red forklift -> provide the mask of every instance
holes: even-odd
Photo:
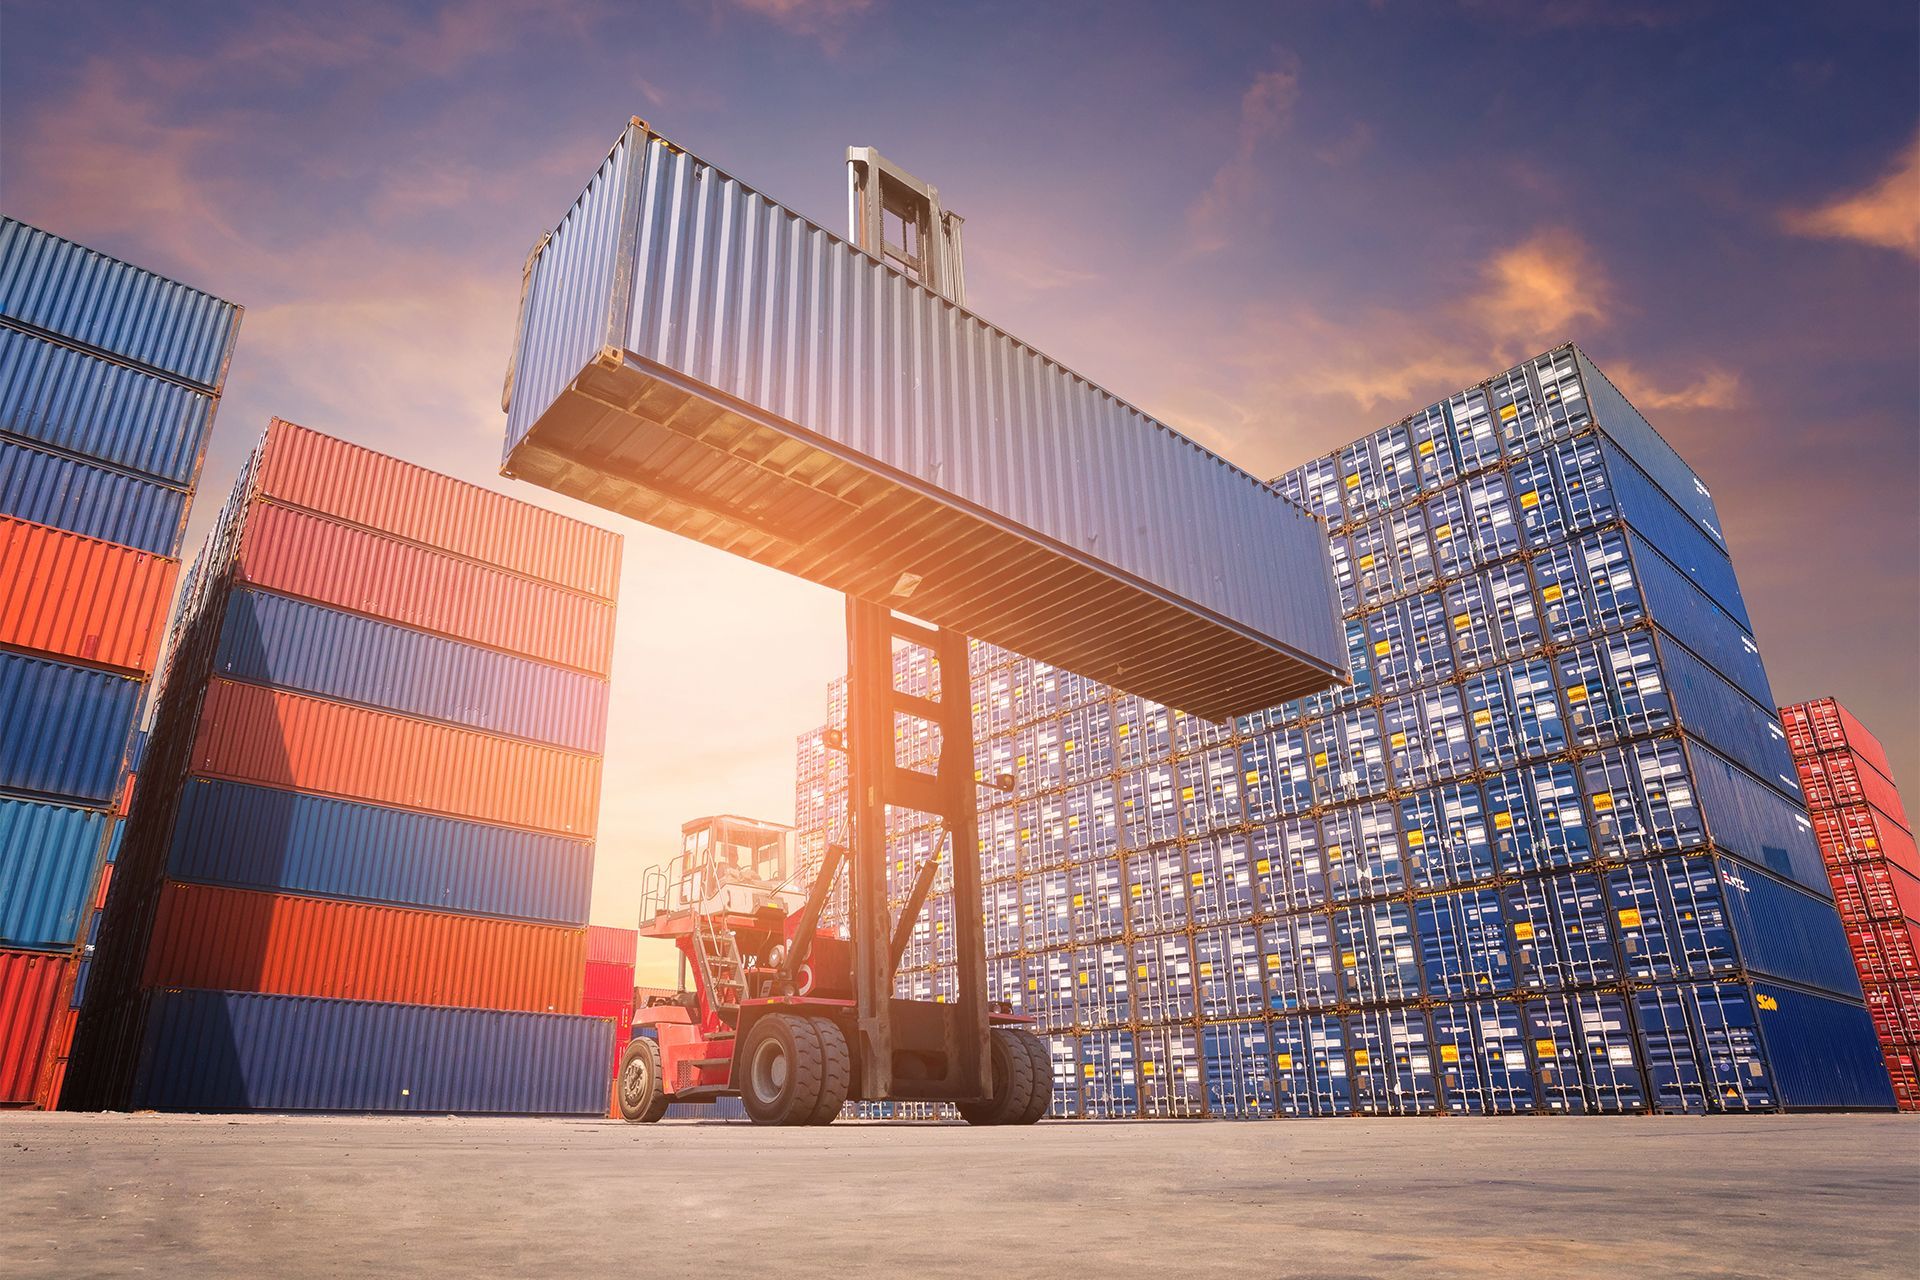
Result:
[[[635,1013],[634,1034],[620,1062],[618,1100],[621,1117],[636,1124],[658,1121],[673,1102],[700,1103],[737,1095],[755,1123],[782,1125],[830,1124],[847,1100],[913,1097],[954,1102],[963,1118],[973,1124],[1031,1124],[1044,1116],[1052,1097],[1050,1049],[1018,1016],[989,1009],[991,1067],[996,1085],[984,1099],[973,1098],[958,1040],[959,1005],[894,999],[890,1012],[895,1047],[891,1087],[875,1090],[850,1046],[859,1042],[853,944],[817,920],[827,893],[811,894],[797,882],[790,827],[725,814],[685,823],[681,853],[666,867],[652,869],[644,883],[640,934],[673,942],[680,953],[681,993],[654,997]],[[890,951],[896,966],[905,934]]]

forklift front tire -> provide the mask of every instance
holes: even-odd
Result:
[[[639,1037],[630,1042],[621,1056],[618,1079],[618,1108],[622,1119],[630,1123],[655,1123],[663,1117],[670,1100],[662,1086],[658,1047],[651,1038]]]
[[[996,1125],[1024,1123],[1024,1116],[1033,1103],[1034,1077],[1034,1060],[1026,1044],[1015,1036],[1015,1028],[993,1027],[989,1034],[993,1096],[982,1102],[962,1102],[957,1108],[963,1119],[971,1125]]]
[[[748,1116],[755,1124],[791,1126],[814,1123],[815,1111],[824,1103],[826,1066],[820,1032],[811,1019],[791,1014],[770,1012],[755,1023],[741,1049],[739,1091]]]

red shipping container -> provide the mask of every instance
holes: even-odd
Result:
[[[587,959],[589,963],[618,964],[631,969],[636,965],[638,934],[635,930],[590,925],[587,930],[588,940]]]
[[[1863,982],[1864,997],[1875,1025],[1883,1042],[1920,1042],[1920,982]]]
[[[1897,1107],[1903,1111],[1920,1111],[1920,1045],[1905,1044],[1885,1047],[1884,1058],[1893,1086]]]
[[[1828,865],[1829,879],[1843,918],[1851,924],[1875,920],[1915,919],[1915,911],[1920,911],[1920,879],[1880,858],[1833,862]]]
[[[589,959],[585,966],[583,995],[585,999],[603,1004],[624,1003],[630,1010],[634,1002],[635,972],[631,965],[598,963]]]
[[[1851,805],[1836,809],[1815,809],[1810,814],[1820,844],[1830,863],[1836,860],[1884,859],[1893,865],[1914,874],[1920,874],[1920,852],[1910,831],[1867,805]]]
[[[1782,708],[1781,717],[1788,736],[1790,749],[1796,757],[1821,752],[1848,750],[1858,753],[1883,776],[1891,778],[1892,769],[1881,742],[1850,712],[1833,698],[1822,698]]]
[[[132,673],[151,673],[179,565],[175,560],[9,517],[0,519],[0,645],[33,650]]]
[[[1916,953],[1913,930],[1903,921],[1895,922],[1870,922],[1847,926],[1846,931],[1863,982],[1908,983],[1920,981],[1920,953]]]
[[[620,544],[617,534],[277,419],[270,423],[257,480],[257,491],[275,499],[610,600],[617,596]]]
[[[1836,805],[1866,803],[1888,815],[1903,828],[1911,829],[1897,789],[1892,782],[1852,752],[1823,753],[1820,757]],[[1804,777],[1808,762],[1803,761],[1800,766]]]
[[[581,1012],[586,1016],[607,1018],[614,1024],[612,1065],[608,1117],[619,1118],[618,1101],[620,1060],[630,1039],[633,1010],[630,1002],[624,1005],[610,1002],[585,1000]]]
[[[35,1102],[50,1040],[63,1005],[62,997],[71,960],[68,956],[16,951],[0,951],[0,1105],[25,1106]]]
[[[248,510],[237,561],[241,581],[485,646],[605,676],[610,664],[615,610],[610,603],[284,506],[256,502]]]
[[[161,891],[142,979],[143,987],[212,989],[399,1003],[575,1014],[580,1011],[580,975],[586,942],[582,929],[243,890],[168,882]]]
[[[218,678],[208,683],[191,757],[190,770],[210,776],[312,792],[512,826],[575,835],[591,835],[597,817],[600,758]]]

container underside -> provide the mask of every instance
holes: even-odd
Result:
[[[1344,673],[1074,551],[848,456],[832,443],[636,356],[607,353],[580,374],[535,423],[508,458],[507,473],[723,550],[993,643],[1210,720],[1224,720],[1328,688]]]

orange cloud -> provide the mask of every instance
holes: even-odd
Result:
[[[1242,96],[1234,154],[1215,174],[1208,188],[1187,212],[1192,252],[1203,253],[1217,251],[1231,242],[1235,223],[1250,220],[1257,225],[1265,221],[1253,214],[1255,189],[1260,173],[1258,159],[1263,144],[1284,132],[1291,122],[1292,111],[1300,93],[1297,60],[1286,54],[1280,67],[1259,73]]]
[[[1709,367],[1691,382],[1676,388],[1661,388],[1645,377],[1637,367],[1627,362],[1613,362],[1608,367],[1608,375],[1638,408],[1645,410],[1720,410],[1738,407],[1745,399],[1744,381],[1737,372],[1720,366]]]
[[[1784,226],[1793,233],[1814,238],[1840,239],[1895,250],[1920,259],[1920,133],[1897,156],[1890,170],[1880,180],[1853,194],[1837,198],[1811,210],[1789,211],[1782,215]]]
[[[1594,327],[1605,323],[1611,296],[1611,283],[1585,243],[1571,231],[1551,228],[1495,255],[1483,268],[1483,289],[1469,303],[1473,319],[1494,341],[1496,351],[1542,350],[1570,337],[1571,327],[1582,322]]]

